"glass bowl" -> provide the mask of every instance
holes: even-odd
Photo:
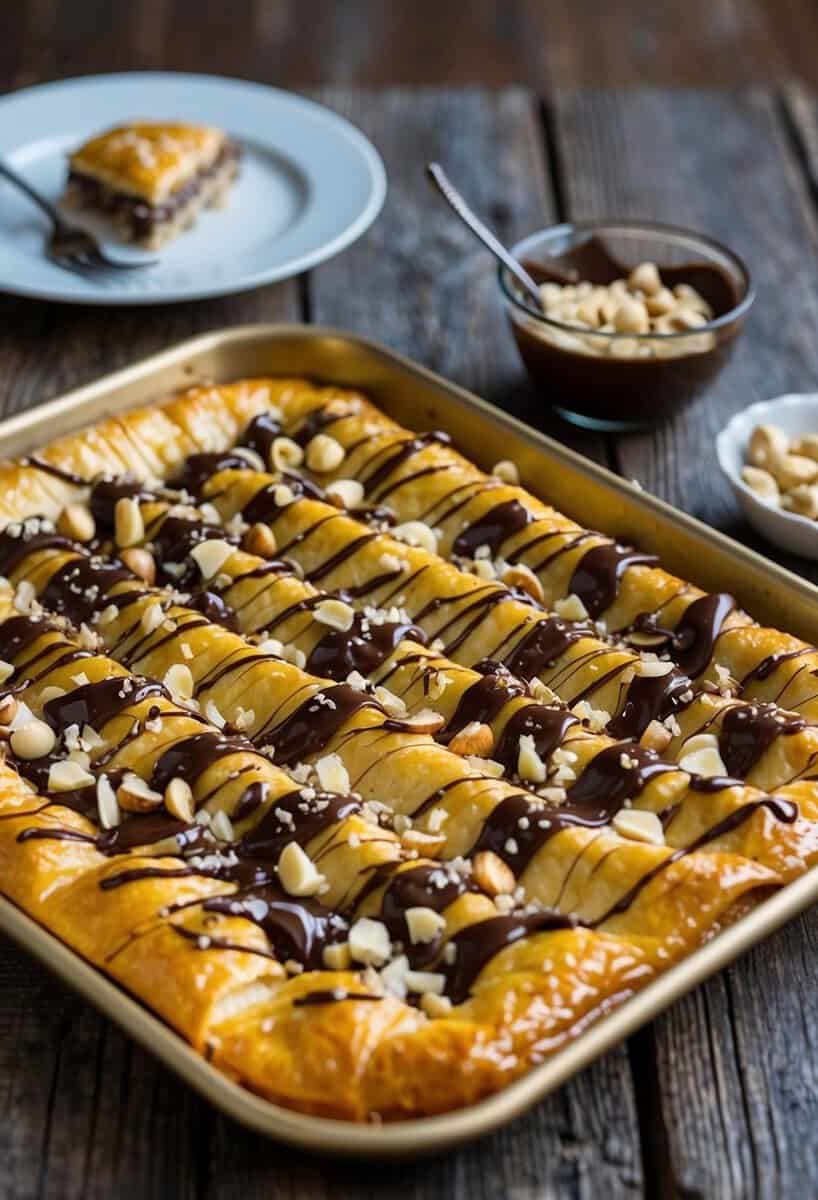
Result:
[[[692,287],[708,301],[712,317],[697,316],[697,326],[670,332],[625,332],[582,325],[578,319],[557,319],[538,310],[505,268],[500,268],[499,281],[505,309],[521,355],[531,378],[551,407],[564,418],[582,427],[605,431],[627,431],[650,428],[682,410],[719,374],[730,356],[755,294],[748,269],[736,254],[709,237],[658,223],[629,220],[596,220],[556,225],[529,236],[512,247],[511,253],[523,263],[539,284],[566,283],[566,270],[573,268],[579,283],[606,286],[646,261],[657,265],[663,285]]]

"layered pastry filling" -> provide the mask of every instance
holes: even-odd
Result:
[[[213,161],[200,169],[162,202],[154,204],[140,196],[121,191],[74,166],[69,172],[67,186],[72,202],[81,207],[94,209],[113,218],[130,240],[150,243],[157,231],[172,226],[192,207],[196,209],[203,203],[212,203],[222,188],[228,186],[239,169],[240,149],[233,143],[226,140]]]
[[[191,225],[201,207],[220,203],[237,172],[239,152],[222,131],[214,127],[179,123],[143,121],[123,124],[96,135],[70,155],[65,201],[77,207],[93,209],[109,216],[123,238],[154,248]]]
[[[0,471],[0,731],[8,750],[0,771],[0,852],[5,893],[156,1010],[215,1063],[260,1094],[306,1111],[357,1119],[427,1114],[475,1102],[541,1060],[818,858],[818,738],[809,683],[817,651],[752,623],[729,598],[708,596],[662,572],[655,560],[573,523],[524,492],[512,463],[488,477],[457,454],[446,435],[405,432],[361,396],[294,381],[255,380],[190,391],[164,405],[103,421]]]

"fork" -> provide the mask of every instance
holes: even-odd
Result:
[[[38,192],[20,175],[0,158],[0,175],[19,189],[43,211],[52,223],[52,230],[45,247],[46,256],[57,265],[80,274],[101,273],[118,270],[125,271],[144,268],[155,264],[156,259],[124,262],[112,258],[102,250],[96,238],[83,230],[66,222],[56,207]]]

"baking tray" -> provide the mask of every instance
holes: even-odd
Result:
[[[0,457],[16,456],[58,436],[130,407],[159,400],[175,390],[202,382],[222,382],[243,376],[306,375],[322,381],[365,390],[382,409],[410,428],[446,428],[459,448],[485,468],[501,457],[515,459],[528,486],[545,500],[587,524],[661,554],[664,566],[708,589],[728,588],[760,620],[785,627],[810,642],[818,642],[818,589],[752,551],[674,509],[444,379],[367,339],[320,327],[292,325],[258,325],[217,331],[191,340],[0,424]],[[691,989],[818,900],[818,866],[760,903],[758,907],[585,1031],[575,1041],[499,1093],[471,1107],[445,1115],[385,1125],[362,1125],[300,1114],[255,1096],[214,1069],[165,1023],[10,902],[0,897],[0,929],[41,961],[224,1112],[258,1132],[309,1150],[346,1156],[411,1156],[445,1149],[481,1135],[514,1118]]]

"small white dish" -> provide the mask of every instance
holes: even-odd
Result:
[[[189,121],[220,126],[243,147],[242,168],[223,209],[202,211],[193,227],[160,251],[156,267],[116,277],[81,276],[52,264],[43,253],[44,220],[38,209],[11,185],[0,182],[0,291],[76,304],[154,304],[206,298],[239,291],[295,275],[338,253],[359,237],[379,213],[386,191],[384,165],[370,142],[348,121],[303,97],[242,80],[178,73],[137,72],[66,80],[18,91],[0,99],[0,154],[50,200],[58,200],[65,182],[66,154],[94,133],[122,121],[143,118]],[[106,246],[122,259],[128,252],[108,241]],[[98,236],[103,228],[90,217],[88,227]],[[84,224],[82,215],[71,211],[69,220]]]
[[[729,481],[746,517],[756,530],[778,548],[818,561],[818,522],[797,514],[791,513],[763,500],[746,485],[741,477],[741,469],[747,462],[747,450],[751,434],[756,426],[762,424],[776,425],[793,436],[810,432],[818,432],[818,393],[784,395],[752,405],[735,415],[716,438],[716,451],[720,468]]]

